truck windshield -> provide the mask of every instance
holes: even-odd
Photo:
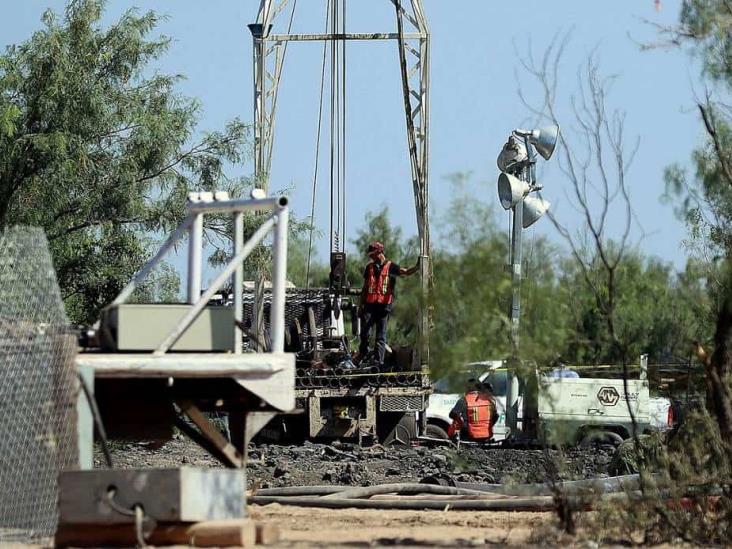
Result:
[[[434,383],[433,388],[434,392],[440,394],[463,393],[472,387],[470,380],[478,379],[487,373],[486,381],[490,382],[493,387],[495,396],[506,396],[507,376],[506,370],[502,368],[491,371],[486,365],[476,364],[470,364],[456,371],[451,372]]]

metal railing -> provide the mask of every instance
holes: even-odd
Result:
[[[242,351],[242,333],[240,326],[243,319],[243,262],[272,230],[273,232],[273,251],[271,329],[272,352],[284,353],[285,286],[287,258],[287,244],[289,213],[288,200],[285,196],[259,199],[229,199],[227,193],[191,192],[187,205],[188,215],[162,246],[155,256],[145,264],[123,289],[111,305],[118,305],[124,303],[145,277],[153,270],[176,243],[187,233],[189,237],[188,258],[188,302],[192,307],[160,344],[153,354],[158,356],[166,353],[192,324],[225,282],[234,274],[233,288],[235,314],[234,333],[234,352],[239,355]],[[203,216],[208,213],[232,213],[234,224],[233,256],[207,290],[201,293],[202,264]],[[243,237],[244,220],[243,216],[245,212],[271,213],[245,243]]]

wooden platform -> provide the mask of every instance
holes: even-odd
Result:
[[[170,353],[160,356],[149,354],[80,353],[76,359],[77,368],[89,379],[93,379],[94,389],[104,423],[111,438],[149,440],[170,438],[174,424],[228,466],[243,467],[246,446],[251,438],[278,413],[289,412],[295,409],[295,356],[291,354],[259,353],[232,354],[220,353]],[[230,442],[213,426],[203,412],[227,413],[231,438]],[[80,446],[92,446],[92,426],[89,418],[83,426],[83,418],[89,416],[80,411]],[[188,418],[182,422],[182,415]]]

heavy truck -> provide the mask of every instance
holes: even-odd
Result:
[[[297,408],[294,413],[278,416],[261,432],[260,437],[267,440],[352,439],[362,444],[377,442],[384,444],[397,443],[407,444],[426,430],[425,411],[431,389],[429,370],[421,365],[414,347],[407,346],[388,348],[385,363],[380,366],[368,360],[356,365],[352,360],[350,339],[359,333],[356,293],[349,290],[339,297],[329,289],[310,289],[288,288],[286,292],[285,315],[285,351],[295,353],[296,361],[295,395]],[[254,293],[249,291],[244,297],[244,322],[249,328],[254,322]],[[245,348],[253,349],[257,339],[251,331],[247,331],[250,336],[245,341]],[[265,327],[268,323],[269,293],[265,291],[264,300]],[[335,303],[339,303],[340,311],[334,311]]]
[[[322,139],[330,169],[328,198],[330,202],[330,273],[328,287],[289,288],[286,293],[286,351],[296,353],[296,412],[276,419],[263,431],[263,436],[305,438],[348,438],[360,441],[375,440],[384,443],[409,440],[425,432],[424,412],[431,389],[428,347],[429,318],[428,295],[431,284],[430,246],[428,212],[430,36],[421,0],[378,0],[393,8],[395,27],[387,32],[356,33],[347,29],[344,0],[323,1],[326,32],[292,33],[292,23],[296,18],[296,1],[260,0],[256,22],[248,26],[253,39],[254,113],[254,180],[267,194],[269,190],[278,92],[288,46],[315,41],[323,44],[317,143],[321,144],[321,126],[329,127],[329,143]],[[389,349],[385,365],[363,362],[355,369],[351,359],[350,337],[357,337],[359,330],[356,295],[363,281],[347,281],[345,244],[347,240],[346,212],[349,208],[346,177],[347,122],[346,95],[346,44],[356,42],[373,44],[375,40],[395,43],[403,99],[420,263],[420,305],[414,342],[410,347]],[[251,335],[250,344],[262,345],[266,331],[268,298],[263,277],[245,299],[244,322]],[[320,149],[316,149],[311,216],[313,220]],[[382,78],[374,77],[374,86],[382,85]]]

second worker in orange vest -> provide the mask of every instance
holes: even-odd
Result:
[[[449,414],[453,421],[448,434],[452,435],[459,431],[467,431],[468,440],[490,440],[493,436],[493,427],[498,419],[497,408],[490,383],[477,382],[474,389],[466,393],[455,405]]]
[[[419,269],[419,260],[414,267],[406,269],[386,259],[384,252],[384,245],[380,242],[373,242],[368,245],[367,253],[370,259],[364,271],[364,283],[361,295],[359,314],[362,320],[360,339],[359,354],[362,361],[368,353],[370,330],[375,327],[376,337],[376,360],[379,365],[383,365],[385,356],[387,327],[388,318],[392,311],[394,299],[394,292],[397,277],[411,275]]]

